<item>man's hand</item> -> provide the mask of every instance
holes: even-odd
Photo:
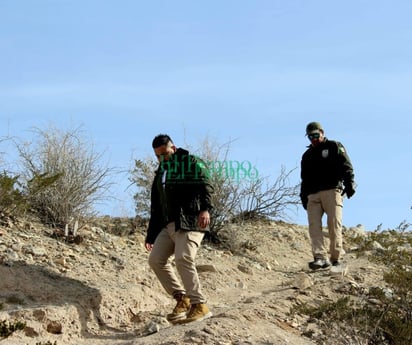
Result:
[[[151,251],[153,248],[153,244],[149,243],[145,243],[145,247],[147,251]]]
[[[210,215],[208,211],[207,210],[205,211],[201,211],[199,214],[198,219],[198,223],[199,227],[203,229],[210,225]]]
[[[342,197],[345,193],[346,194],[348,199],[349,199],[355,194],[355,190],[352,183],[345,186],[345,187],[342,192]]]

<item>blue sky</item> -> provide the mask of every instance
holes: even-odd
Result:
[[[345,203],[344,224],[351,227],[361,223],[370,231],[382,223],[383,228],[394,228],[403,220],[412,223],[412,197],[410,136],[412,132],[411,110],[412,66],[412,3],[408,1],[353,0],[341,1],[279,0],[263,1],[227,1],[37,0],[0,0],[0,137],[12,136],[29,139],[31,127],[47,128],[51,124],[61,129],[82,126],[113,167],[128,169],[133,165],[133,159],[151,155],[151,139],[160,132],[168,132],[178,146],[195,146],[206,136],[223,143],[234,139],[229,159],[254,162],[261,175],[277,176],[282,165],[289,169],[298,167],[307,142],[303,132],[307,123],[314,120],[322,122],[327,136],[344,144],[353,162],[358,188],[354,197]],[[111,193],[121,200],[99,206],[102,213],[133,216],[132,189],[124,190],[129,183],[124,173]],[[306,213],[301,209],[294,215],[293,222],[306,225]],[[7,154],[1,158],[13,160],[9,147],[3,141],[0,151]],[[294,182],[299,183],[298,169],[293,176]]]

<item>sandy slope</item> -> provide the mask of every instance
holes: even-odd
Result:
[[[173,300],[164,293],[147,264],[148,255],[143,246],[144,237],[143,228],[132,229],[130,223],[123,224],[123,232],[132,234],[119,236],[108,233],[106,224],[84,225],[80,230],[83,241],[79,244],[65,242],[62,238],[52,237],[53,231],[32,223],[20,221],[1,229],[0,244],[0,302],[4,306],[0,312],[0,320],[25,320],[26,328],[0,342],[9,345],[31,345],[51,343],[80,345],[185,344],[314,344],[322,338],[315,323],[302,316],[291,316],[289,312],[293,305],[304,303],[316,304],[337,298],[341,293],[382,283],[382,270],[368,262],[366,257],[358,257],[347,248],[344,272],[326,270],[311,272],[307,269],[307,263],[311,258],[307,229],[300,226],[276,222],[225,227],[223,234],[226,241],[226,246],[216,246],[205,242],[199,253],[198,262],[203,288],[214,316],[201,322],[175,326],[169,324],[164,317],[174,306]],[[324,344],[333,344],[332,340],[324,340]],[[352,230],[361,234],[362,228]]]

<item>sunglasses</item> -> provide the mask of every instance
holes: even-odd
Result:
[[[314,134],[309,134],[308,137],[310,140],[317,139],[319,139],[320,135],[320,133],[312,133]]]
[[[158,158],[168,156],[171,154],[169,153],[162,153],[160,154],[156,154],[157,159]]]

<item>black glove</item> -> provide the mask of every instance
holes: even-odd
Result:
[[[355,190],[353,184],[354,183],[350,183],[346,185],[345,186],[345,187],[342,192],[342,197],[345,193],[346,194],[348,199],[349,199],[355,194]]]

